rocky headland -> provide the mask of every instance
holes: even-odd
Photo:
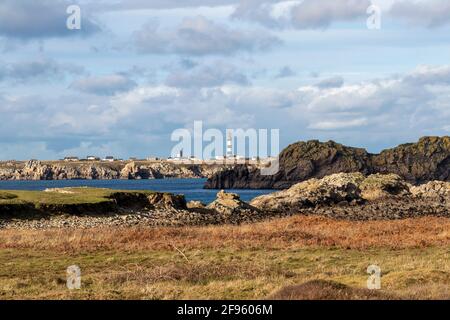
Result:
[[[0,180],[75,180],[79,179],[90,180],[136,179],[153,179],[176,178],[207,178],[212,176],[216,173],[230,167],[225,165],[217,165],[177,164],[166,162],[150,162],[142,161],[120,162],[79,162],[73,163],[69,162],[57,161],[42,162],[35,160],[31,160],[27,162],[4,162],[0,163]]]
[[[208,179],[205,188],[218,189],[286,189],[300,182],[313,178],[319,179],[332,174],[359,172],[366,176],[372,174],[395,174],[411,184],[419,184],[434,180],[445,181],[450,181],[450,136],[443,137],[423,137],[416,143],[404,144],[392,149],[385,150],[378,154],[372,154],[363,149],[350,147],[331,141],[322,143],[316,140],[292,144],[282,151],[279,158],[280,169],[276,174],[268,176],[262,175],[260,169],[251,166],[241,165],[218,172]]]

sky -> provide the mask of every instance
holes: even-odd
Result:
[[[170,139],[176,129],[192,129],[195,121],[203,121],[204,129],[279,129],[281,148],[300,140],[332,140],[348,145],[362,147],[374,152],[431,135],[450,135],[450,0],[300,0],[296,1],[270,0],[40,0],[1,0],[0,6],[0,160],[57,159],[67,156],[110,155],[123,158],[156,156],[167,157],[176,143]],[[81,29],[69,29],[67,7],[79,5]],[[380,21],[379,28],[368,27],[368,21]]]

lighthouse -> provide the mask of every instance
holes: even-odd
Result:
[[[231,132],[229,132],[227,138],[227,154],[226,152],[227,158],[232,158],[234,156],[233,153],[233,136]]]

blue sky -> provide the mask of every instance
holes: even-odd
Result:
[[[71,155],[83,157],[89,154],[123,157],[168,156],[175,143],[170,141],[171,132],[179,128],[193,128],[194,121],[202,120],[206,128],[226,129],[231,128],[280,129],[282,147],[296,141],[312,139],[333,140],[350,145],[364,147],[373,152],[402,143],[414,141],[425,135],[449,135],[450,129],[450,2],[446,0],[309,0],[289,1],[267,0],[195,0],[191,1],[135,0],[74,1],[64,0],[3,0],[0,4],[0,110],[2,124],[0,128],[0,159],[53,159]],[[66,8],[77,3],[81,9],[81,30],[68,30]],[[381,30],[368,30],[366,10],[372,3],[381,9]]]

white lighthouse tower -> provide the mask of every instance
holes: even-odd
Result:
[[[228,132],[227,139],[227,152],[226,154],[227,158],[233,158],[234,154],[233,153],[233,136],[231,132]]]

